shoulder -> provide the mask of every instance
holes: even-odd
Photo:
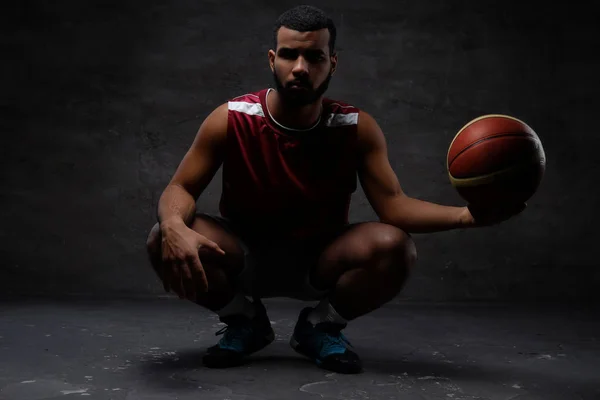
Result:
[[[263,116],[262,107],[260,97],[264,90],[235,96],[225,101],[212,110],[202,123],[197,134],[197,141],[208,141],[214,143],[224,143],[226,139],[229,125],[233,122],[235,124],[238,119],[239,121],[241,116],[245,118],[251,116]]]
[[[252,92],[247,93],[235,96],[235,97],[230,98],[228,102],[233,102],[233,103],[237,102],[256,103],[260,103],[261,96],[266,90],[267,89],[263,89],[263,90]]]
[[[386,141],[385,136],[380,126],[374,117],[366,111],[361,111],[358,118],[357,127],[357,138],[360,149],[366,152],[385,149],[386,145]]]
[[[385,147],[385,137],[379,125],[374,117],[366,111],[350,103],[343,101],[325,98],[323,101],[327,117],[327,125],[331,127],[334,126],[354,126],[359,149],[367,151],[383,147]]]
[[[323,99],[324,115],[327,127],[356,127],[358,123],[359,115],[361,111],[358,107],[343,101],[326,98]]]
[[[266,89],[258,91],[244,94],[229,99],[227,103],[227,107],[232,117],[241,117],[245,118],[249,116],[260,117],[264,117],[265,113],[263,109],[263,100]]]

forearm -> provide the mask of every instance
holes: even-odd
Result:
[[[382,218],[383,222],[399,227],[409,233],[429,233],[438,232],[468,227],[463,218],[466,207],[461,207],[447,206],[421,200],[402,195],[394,203],[393,210],[388,211],[389,216]]]
[[[178,185],[171,184],[166,187],[159,200],[157,212],[157,216],[158,222],[162,224],[165,221],[177,221],[182,220],[188,227],[193,221],[196,210],[196,202],[192,195],[182,187]]]

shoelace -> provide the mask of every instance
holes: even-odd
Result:
[[[332,352],[340,352],[334,350],[340,350],[340,348],[345,350],[349,346],[353,347],[349,340],[340,332],[333,333],[324,331],[326,332],[320,332],[319,338],[322,344],[321,349],[321,354],[329,354]]]
[[[222,344],[228,347],[232,347],[238,349],[242,351],[244,347],[244,340],[248,334],[252,332],[252,328],[248,327],[230,326],[226,326],[221,329],[215,333],[215,336],[223,335]]]

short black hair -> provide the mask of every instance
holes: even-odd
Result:
[[[275,23],[273,31],[274,48],[277,48],[277,36],[280,28],[283,27],[301,32],[314,31],[327,28],[330,34],[329,43],[330,56],[335,54],[335,45],[337,33],[335,25],[332,19],[327,16],[325,12],[318,8],[308,5],[301,5],[288,10],[279,16]]]

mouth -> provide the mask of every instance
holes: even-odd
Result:
[[[293,89],[304,89],[304,90],[308,89],[308,85],[305,83],[304,83],[296,81],[292,82],[287,86]]]

